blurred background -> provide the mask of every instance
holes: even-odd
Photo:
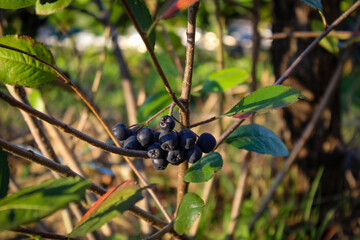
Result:
[[[245,120],[244,125],[253,122],[269,128],[281,138],[290,152],[313,117],[329,83],[341,61],[342,52],[353,42],[355,43],[350,57],[345,60],[340,82],[315,127],[265,209],[250,231],[249,227],[261,203],[287,159],[253,153],[244,165],[246,152],[224,144],[218,149],[224,160],[223,168],[210,183],[190,185],[190,190],[208,199],[199,223],[191,233],[197,239],[224,239],[228,234],[234,197],[241,178],[245,173],[242,203],[238,222],[232,234],[234,239],[356,239],[360,237],[359,177],[360,163],[360,83],[359,76],[360,46],[357,42],[359,30],[354,29],[360,14],[354,13],[336,28],[337,33],[325,38],[294,70],[284,84],[300,90],[307,98],[286,108],[273,111]],[[32,7],[18,10],[0,10],[0,35],[17,34],[30,36],[48,46],[54,56],[56,65],[72,79],[92,100],[110,127],[120,121],[129,125],[144,121],[172,102],[154,68],[143,43],[119,1],[74,0],[66,9],[48,16],[37,16]],[[191,122],[195,123],[226,112],[246,95],[261,87],[272,85],[324,28],[319,13],[299,0],[201,0],[197,21],[195,60],[191,101]],[[27,89],[28,98],[33,106],[102,141],[109,141],[107,134],[77,96],[58,81],[37,89]],[[186,9],[170,19],[162,20],[156,29],[156,54],[174,90],[180,95],[185,57],[187,14]],[[63,139],[85,172],[94,182],[107,188],[134,177],[120,156],[104,152],[61,132]],[[0,137],[20,146],[38,151],[35,142],[18,109],[0,100]],[[155,190],[169,212],[174,212],[176,206],[177,166],[170,166],[164,171],[153,170],[150,159],[138,159],[138,166],[152,183],[156,183]],[[11,191],[39,183],[52,177],[49,170],[11,155],[10,166],[12,176]],[[142,226],[134,216],[126,215],[113,221],[112,227],[117,239],[135,239],[150,230]],[[330,24],[354,3],[350,0],[328,0],[322,2],[326,19]],[[195,133],[210,132],[217,138],[236,120],[229,117],[194,128]],[[60,212],[45,219],[40,227],[61,234],[68,233]],[[155,17],[164,1],[145,0],[151,13]],[[23,239],[23,236],[8,232],[2,232],[0,239]],[[150,200],[149,209],[156,215],[162,215]],[[155,130],[158,121],[158,117],[149,124]],[[60,149],[54,148],[58,155],[66,163]],[[8,91],[4,85],[0,85],[1,90]]]

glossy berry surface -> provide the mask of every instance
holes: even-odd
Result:
[[[167,115],[163,115],[165,116],[162,116],[159,122],[159,126],[162,131],[169,132],[173,130],[175,126],[175,121],[172,116]]]
[[[137,139],[136,135],[131,135],[131,136],[127,138],[124,142],[124,148],[129,149],[135,150],[139,150],[141,147],[141,145]]]
[[[186,160],[190,163],[192,164],[196,162],[200,159],[201,159],[202,155],[202,152],[200,148],[196,145],[193,145],[195,146],[191,149],[185,151],[185,160]]]
[[[166,169],[167,165],[168,165],[168,161],[165,159],[157,159],[153,158],[152,160],[152,164],[155,169],[158,170],[162,170]]]
[[[176,132],[172,131],[168,133],[166,132],[162,132],[159,137],[159,143],[161,144],[161,148],[166,151],[168,151],[176,149],[178,145],[178,135]]]
[[[147,128],[142,128],[137,134],[137,139],[139,142],[143,147],[147,147],[151,145],[154,141],[155,137],[153,131],[151,129]]]
[[[196,135],[192,130],[188,129],[184,129],[180,131],[178,135],[179,137],[179,144],[181,148],[187,149],[191,149],[194,147],[196,140]]]
[[[163,150],[158,142],[156,142],[152,144],[147,148],[147,154],[149,158],[161,159],[165,158],[165,151]]]
[[[174,165],[178,165],[185,161],[184,154],[185,154],[183,150],[179,149],[175,149],[168,152],[166,160],[170,163]]]
[[[196,143],[204,153],[208,153],[212,151],[216,145],[216,139],[209,133],[204,133],[202,134],[201,134]]]
[[[131,134],[130,128],[129,130],[124,123],[117,123],[112,129],[112,131],[115,137],[118,141],[122,141],[129,137]]]

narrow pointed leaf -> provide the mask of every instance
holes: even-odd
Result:
[[[13,85],[17,85],[34,88],[50,82],[57,78],[56,72],[49,67],[38,61],[26,55],[13,50],[11,50],[0,47],[0,81],[7,84]],[[42,44],[35,41],[31,38],[26,36],[9,35],[7,36],[0,37],[0,44],[1,44],[16,48],[32,54],[45,61],[51,64],[54,64],[54,59],[48,48]]]
[[[111,189],[94,203],[94,204],[86,213],[78,224],[69,235],[69,237],[76,237],[83,236],[88,233],[94,231],[103,225],[130,208],[137,202],[142,199],[141,188],[140,190],[133,180],[129,180]]]
[[[36,14],[41,15],[47,15],[52,14],[65,8],[73,1],[71,0],[65,0],[49,1],[37,0],[35,6]]]
[[[220,154],[216,152],[212,152],[207,155],[199,160],[189,168],[187,170],[184,177],[184,180],[188,182],[197,183],[205,182],[209,180],[214,176],[215,172],[219,171],[222,168],[223,162],[222,158]]]
[[[203,208],[204,208],[205,204],[201,197],[194,193],[187,193],[182,200],[179,206],[179,207],[174,224],[174,227],[175,231],[181,235],[185,233],[186,230],[188,230],[200,215]]]
[[[159,19],[165,19],[173,17],[176,13],[183,10],[187,8],[193,4],[197,2],[199,2],[199,0],[168,0],[161,9]]]
[[[0,9],[16,9],[23,8],[34,5],[36,1],[37,0],[0,0]]]
[[[0,200],[0,230],[17,228],[21,225],[37,221],[45,217],[66,206],[71,202],[80,200],[84,197],[85,191],[91,184],[90,180],[85,180],[78,178],[61,178],[48,181],[41,184],[23,189],[7,197]]]
[[[321,1],[322,0],[300,0],[305,3],[311,7],[318,11],[321,17],[325,27],[326,30],[327,27],[327,22],[324,15],[323,8]]]
[[[145,0],[123,0],[121,1],[129,7],[125,9],[127,10],[129,15],[133,15],[141,28],[142,34],[146,34],[153,23],[152,17],[147,6],[144,1]],[[148,41],[154,50],[156,36],[155,31],[151,31],[151,32],[148,37]]]
[[[288,155],[288,151],[286,147],[279,137],[275,135],[272,131],[260,125],[253,124],[246,125],[240,126],[232,133],[226,138],[225,142],[239,149],[244,149],[255,152],[263,154],[270,154],[276,156],[283,157]]]
[[[0,199],[6,197],[8,190],[9,182],[10,172],[8,164],[7,154],[0,148]]]
[[[228,112],[223,115],[239,118],[246,118],[250,116],[255,113],[259,113],[267,111],[273,109],[278,108],[285,107],[295,102],[304,97],[299,90],[284,86],[278,85],[274,85],[272,86],[264,87],[257,90],[244,98],[237,104]]]

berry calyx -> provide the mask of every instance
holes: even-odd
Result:
[[[159,137],[159,143],[161,144],[161,148],[166,151],[170,151],[176,149],[178,145],[178,135],[176,132],[172,131],[170,132],[162,132]]]
[[[165,158],[165,151],[163,150],[158,142],[154,142],[154,143],[150,145],[147,149],[147,153],[148,157],[157,159],[161,159]]]
[[[180,149],[175,149],[168,152],[166,160],[170,163],[174,165],[178,165],[184,162],[185,160],[184,155],[184,151]]]
[[[159,126],[162,131],[169,132],[173,130],[175,126],[175,121],[172,116],[166,115],[165,115],[160,118]]]

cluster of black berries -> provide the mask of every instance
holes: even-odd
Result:
[[[200,135],[198,139],[196,134],[189,129],[183,129],[178,133],[174,131],[175,123],[173,117],[166,115],[161,117],[159,124],[160,132],[154,132],[148,128],[143,128],[139,130],[127,128],[125,124],[119,123],[114,126],[112,130],[114,135],[122,147],[135,150],[147,150],[147,154],[152,160],[153,167],[158,170],[162,170],[166,168],[168,164],[178,165],[186,161],[190,163],[194,163],[202,157],[202,153],[207,153],[213,150],[216,144],[216,140],[210,133],[204,133]]]

